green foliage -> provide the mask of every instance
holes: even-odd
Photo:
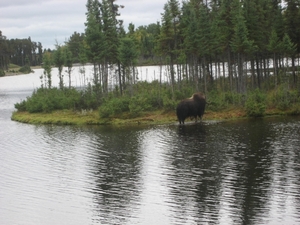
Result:
[[[119,59],[121,63],[125,68],[129,66],[132,66],[136,64],[136,60],[138,56],[138,53],[135,45],[133,40],[130,38],[123,38],[122,37],[121,42],[119,49]]]
[[[55,66],[58,67],[59,75],[58,73],[59,79],[59,85],[60,89],[63,89],[64,84],[63,81],[63,76],[62,72],[64,64],[65,64],[66,58],[65,53],[62,48],[61,46],[57,45],[56,47],[56,51],[54,53],[53,57],[53,61]]]
[[[92,85],[89,83],[86,89],[81,91],[80,92],[80,100],[77,107],[79,109],[97,109],[99,105],[99,101],[98,100],[97,95]]]
[[[249,94],[246,101],[245,106],[246,112],[248,116],[253,117],[263,117],[265,113],[266,107],[266,95],[262,93],[259,89],[256,89],[256,90],[250,93]]]
[[[300,115],[300,103],[295,103],[297,104],[293,104],[289,113],[291,115]]]
[[[27,111],[31,113],[44,112],[50,112],[54,110],[70,109],[75,108],[76,104],[78,104],[80,97],[79,92],[74,89],[68,89],[60,90],[56,88],[48,89],[43,88],[39,88],[33,92],[32,96],[28,97],[20,103],[15,104],[15,108],[19,111]]]
[[[139,115],[143,112],[151,111],[162,107],[162,100],[159,94],[159,89],[156,89],[158,83],[156,82],[149,83],[145,82],[138,82],[134,88],[138,93],[133,96],[131,96],[130,92],[125,92],[124,96],[118,97],[110,96],[104,100],[104,102],[99,109],[99,113],[102,118],[112,117],[124,112],[128,112],[131,117],[135,117]]]
[[[22,67],[19,69],[19,73],[20,72],[24,74],[27,74],[32,72],[32,71],[29,65],[26,65]]]
[[[101,118],[104,118],[113,117],[121,113],[129,111],[129,102],[130,102],[129,98],[125,97],[122,97],[118,98],[113,98],[104,102],[99,109],[99,114]]]
[[[210,91],[207,97],[207,102],[209,103],[207,106],[208,109],[213,111],[217,111],[222,110],[226,108],[228,108],[232,106],[242,106],[244,102],[244,98],[245,98],[244,94],[233,92],[226,92],[214,91]]]
[[[178,103],[178,102],[175,101],[165,95],[163,97],[163,108],[168,111],[169,110],[175,110]]]
[[[299,102],[299,98],[298,91],[296,90],[287,90],[289,89],[285,86],[287,85],[281,85],[273,92],[272,93],[269,98],[269,103],[270,101],[271,106],[278,108],[280,110],[285,110],[291,107],[291,105]]]
[[[135,96],[131,98],[130,97],[129,108],[130,112],[133,117],[139,116],[141,112],[147,111],[151,111],[152,109],[151,105],[149,101],[149,98],[144,97],[146,96],[137,95],[139,96]]]
[[[7,70],[10,65],[10,64],[14,64],[18,66],[18,67],[22,67],[26,65],[27,64],[31,66],[35,66],[40,65],[42,61],[42,57],[43,49],[42,44],[39,42],[32,41],[30,37],[29,38],[19,39],[8,39],[7,37],[3,36],[2,35],[1,30],[0,32],[0,68]],[[30,63],[26,63],[27,59],[30,59]]]
[[[52,85],[52,77],[51,73],[52,67],[52,57],[51,53],[47,52],[45,52],[43,56],[43,63],[42,67],[44,70],[44,74],[43,72],[45,83],[44,85],[48,87],[50,89]],[[43,84],[42,85],[43,87]]]
[[[83,53],[82,52],[84,41],[84,34],[80,33],[74,32],[70,37],[67,43],[68,49],[71,53],[70,55],[72,56],[72,63],[77,63],[81,62],[80,58],[81,56],[79,55]],[[68,59],[68,55],[67,53],[67,57]],[[67,62],[66,64],[68,64]]]
[[[20,68],[19,71],[20,72],[26,74],[33,72],[32,71],[30,67],[30,63],[28,57],[26,57],[25,60],[25,65]]]
[[[19,103],[17,103],[14,105],[16,109],[20,112],[22,112],[26,111],[26,100],[24,100]]]
[[[5,76],[5,73],[3,69],[0,69],[0,77]]]

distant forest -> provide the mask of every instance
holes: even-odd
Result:
[[[30,63],[30,66],[34,66],[41,65],[43,56],[43,52],[42,45],[40,42],[36,42],[32,41],[30,37],[26,39],[7,39],[4,35],[3,36],[1,30],[0,33],[0,69],[4,70],[8,70],[8,65],[11,63],[17,65],[21,67],[25,65],[27,57]]]
[[[21,40],[15,39],[7,40],[0,32],[0,68],[5,71],[10,62],[21,66],[25,64],[27,58],[32,66],[41,64],[47,52],[48,58],[55,67],[66,65],[65,59],[69,58],[74,63],[79,63],[83,65],[88,62],[94,64],[94,84],[102,94],[108,93],[108,82],[113,71],[114,77],[118,84],[118,91],[122,94],[129,86],[137,81],[136,66],[154,64],[167,65],[170,86],[173,91],[187,84],[193,86],[195,90],[202,90],[206,92],[215,88],[225,91],[233,91],[244,94],[248,89],[263,88],[268,89],[287,82],[292,87],[299,85],[300,21],[300,0],[189,0],[181,2],[177,0],[168,0],[164,6],[160,23],[154,23],[136,28],[134,24],[130,24],[126,32],[123,26],[123,21],[118,19],[122,11],[123,5],[118,5],[116,0],[87,0],[86,9],[85,33],[74,32],[65,44],[57,47],[53,52],[43,51],[41,43],[32,42],[30,38]]]

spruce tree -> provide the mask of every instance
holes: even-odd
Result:
[[[63,75],[62,72],[65,61],[65,55],[61,46],[57,45],[56,46],[56,51],[54,53],[54,57],[53,61],[55,66],[59,68],[58,69],[59,75],[58,73],[59,79],[59,88],[62,89],[63,89],[64,85],[63,79]]]
[[[242,8],[240,4],[239,0],[234,0],[233,4],[233,8],[237,9],[234,11],[235,15],[233,16],[234,32],[231,42],[231,47],[236,57],[238,67],[236,72],[237,80],[237,91],[243,93],[246,91],[246,72],[244,68],[244,64],[246,59],[246,55],[253,50],[254,44],[253,46],[253,41],[250,41],[248,37],[248,30],[246,26],[245,18],[243,14]]]

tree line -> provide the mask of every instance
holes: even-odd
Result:
[[[181,87],[184,82],[193,85],[194,89],[206,92],[215,88],[225,91],[235,91],[241,93],[246,93],[248,89],[268,89],[276,87],[283,82],[289,81],[292,86],[297,85],[300,47],[300,0],[241,0],[192,0],[180,2],[176,0],[168,0],[164,7],[160,23],[155,23],[135,28],[134,24],[129,24],[127,33],[123,26],[123,21],[118,19],[123,6],[116,4],[114,0],[88,0],[86,5],[87,9],[84,34],[74,33],[66,44],[77,62],[91,62],[94,66],[94,79],[95,85],[101,86],[101,93],[107,93],[109,70],[114,71],[120,94],[137,81],[136,66],[145,63],[168,65],[170,85],[173,91]]]
[[[31,66],[34,66],[41,65],[43,56],[43,50],[41,42],[38,42],[32,41],[30,37],[26,39],[7,39],[6,36],[2,35],[2,33],[0,30],[0,69],[4,70],[8,70],[9,65],[10,63],[23,67],[29,62]]]
[[[268,86],[274,87],[284,80],[287,73],[292,75],[291,80],[292,84],[297,84],[297,66],[299,66],[300,38],[300,0],[205,0],[192,0],[180,2],[176,0],[168,0],[164,7],[160,23],[155,23],[135,28],[134,24],[129,24],[127,33],[123,26],[123,21],[119,19],[121,9],[126,6],[118,5],[115,0],[87,0],[86,6],[87,10],[86,15],[85,30],[82,34],[75,32],[65,44],[72,56],[73,63],[94,63],[94,84],[101,87],[101,92],[107,93],[110,70],[114,72],[120,93],[130,85],[135,83],[137,76],[135,68],[138,63],[165,64],[169,69],[169,78],[172,89],[180,88],[182,81],[193,83],[195,90],[209,91],[212,87],[245,93],[248,88],[260,88]],[[42,47],[41,43],[32,42],[30,38],[5,40],[1,34],[0,51],[2,69],[6,67],[8,62],[23,66],[27,56],[31,66],[42,64]]]

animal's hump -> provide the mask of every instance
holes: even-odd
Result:
[[[201,92],[196,92],[198,93],[194,93],[193,96],[192,96],[194,100],[203,100],[204,99],[205,100],[206,99],[205,95]]]

